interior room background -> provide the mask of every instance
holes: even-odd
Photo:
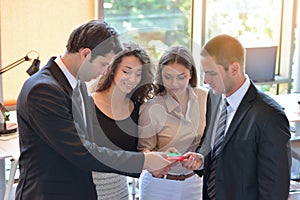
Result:
[[[299,54],[296,47],[297,41],[297,16],[298,0],[242,0],[141,0],[73,0],[0,0],[0,66],[4,67],[13,62],[25,56],[30,50],[38,51],[41,62],[41,67],[48,61],[49,57],[63,53],[68,35],[77,25],[92,19],[104,19],[117,28],[122,40],[133,40],[137,41],[150,52],[156,62],[163,50],[172,45],[177,44],[185,45],[191,49],[197,63],[199,63],[199,52],[204,42],[216,34],[223,33],[230,34],[238,38],[246,47],[261,46],[278,46],[276,73],[282,80],[258,85],[264,91],[272,94],[287,93],[295,90],[296,86],[297,65],[297,58]],[[25,70],[32,64],[29,62],[25,62],[0,76],[1,87],[0,98],[8,108],[13,109],[18,95],[25,80],[29,77]],[[201,74],[200,66],[197,66]]]

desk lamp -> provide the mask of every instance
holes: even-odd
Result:
[[[30,51],[22,58],[12,63],[5,67],[0,69],[0,75],[8,71],[26,61],[30,61],[33,59],[28,56],[33,53],[38,55],[36,57],[35,60],[34,58],[31,65],[26,71],[30,76],[39,71],[40,62],[39,58],[39,54],[37,51],[31,50],[33,51]],[[9,120],[9,112],[1,102],[0,103],[0,110],[4,118],[4,122],[2,123],[0,123],[0,135],[2,134],[6,134],[13,133],[17,132],[17,124],[15,123],[7,123]]]

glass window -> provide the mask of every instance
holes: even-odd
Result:
[[[154,62],[158,60],[160,55],[169,46],[177,44],[183,45],[190,48],[191,28],[191,0],[142,0],[144,1],[136,0],[105,0],[103,5],[104,9],[104,19],[117,29],[120,34],[120,38],[124,41],[132,40],[137,42],[153,56]]]
[[[262,47],[277,46],[277,56],[275,56],[276,68],[274,72],[274,82],[275,83],[279,81],[286,84],[289,80],[288,75],[280,76],[275,76],[276,75],[282,75],[283,67],[287,68],[290,66],[286,65],[282,66],[280,61],[282,48],[282,32],[280,31],[282,27],[282,16],[283,0],[246,0],[242,1],[238,0],[218,0],[210,1],[206,0],[206,19],[205,40],[207,40],[218,34],[228,34],[233,36],[240,40],[245,47]],[[267,84],[263,83],[259,83],[259,88],[266,92],[278,93],[278,85],[269,82]],[[247,65],[246,67],[246,73],[247,71]]]
[[[237,37],[242,42],[245,47],[279,45],[280,37],[281,6],[282,2],[279,0],[246,0],[242,1],[238,0],[216,0],[212,1],[207,1],[206,16],[207,16],[206,33],[206,39],[208,39],[219,33],[225,33]]]

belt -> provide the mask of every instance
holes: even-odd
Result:
[[[183,181],[188,178],[192,177],[192,176],[196,174],[193,172],[192,173],[184,175],[185,174],[177,175],[168,174],[160,178],[166,179],[179,181]]]

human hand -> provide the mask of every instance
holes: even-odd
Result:
[[[169,170],[170,170],[171,166],[170,165],[163,168],[160,170],[158,170],[150,172],[151,173],[153,177],[161,178],[165,175],[167,175]]]
[[[179,153],[177,149],[175,147],[171,147],[169,148],[168,148],[166,152],[173,153]]]
[[[184,156],[187,158],[181,162],[182,166],[190,170],[197,170],[202,166],[203,162],[203,156],[201,154],[193,152],[189,152],[183,155]]]
[[[168,157],[167,159],[171,161],[175,161],[180,162],[184,160],[185,158],[186,160],[186,157],[182,155],[182,154],[178,152],[176,148],[172,147],[170,148],[165,152]],[[174,165],[176,164],[175,162]]]
[[[168,172],[173,162],[167,160],[167,155],[161,152],[144,152],[145,157],[144,164],[144,169],[148,170],[151,174],[153,172],[155,175],[164,174],[167,170]]]

